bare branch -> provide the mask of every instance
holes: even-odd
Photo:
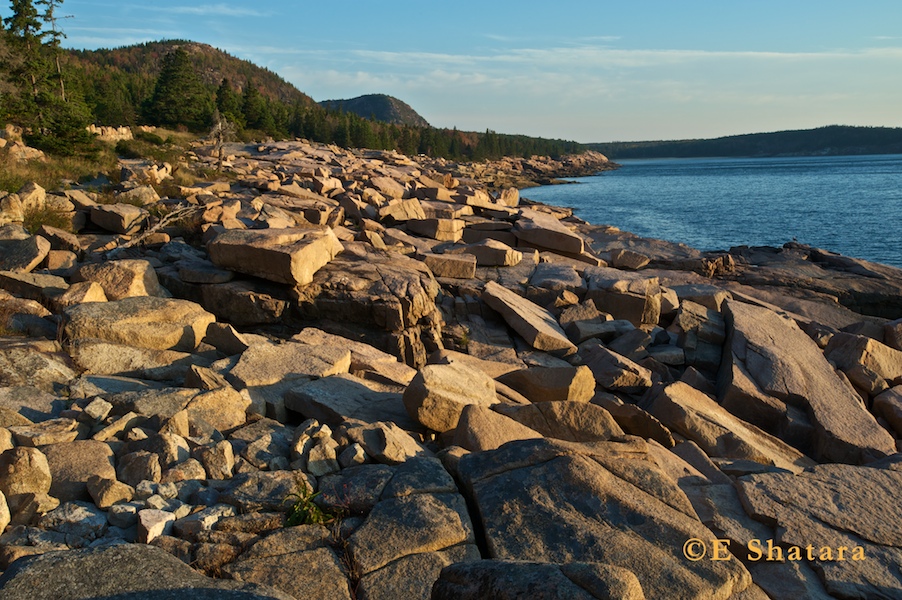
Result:
[[[191,205],[178,208],[162,217],[159,222],[125,243],[110,251],[106,255],[106,259],[113,259],[127,249],[138,245],[151,235],[172,224],[184,218],[191,217],[205,209],[203,207]]]

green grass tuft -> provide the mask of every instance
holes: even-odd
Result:
[[[37,233],[41,226],[44,225],[71,232],[72,224],[71,220],[66,213],[50,207],[45,207],[41,208],[27,210],[24,216],[23,225],[26,230],[33,235]]]
[[[299,482],[297,491],[288,497],[292,504],[287,513],[285,523],[286,527],[315,524],[322,525],[328,525],[336,523],[341,517],[341,513],[324,509],[315,503],[315,499],[319,494],[314,492],[303,482]]]
[[[103,152],[92,158],[78,157],[51,157],[43,161],[20,162],[12,160],[7,149],[0,149],[0,191],[15,193],[26,183],[33,182],[48,190],[55,190],[65,186],[66,182],[75,182],[91,180],[101,173],[110,173],[116,171],[116,158],[111,150]]]

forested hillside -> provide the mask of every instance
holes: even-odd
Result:
[[[120,126],[153,125],[205,134],[217,123],[239,139],[290,138],[300,137],[341,146],[397,150],[407,154],[421,153],[458,160],[483,160],[507,156],[558,155],[583,152],[583,146],[575,142],[487,132],[481,133],[432,128],[426,124],[403,124],[379,122],[346,110],[324,108],[276,74],[207,45],[181,40],[153,42],[122,48],[87,51],[63,50],[59,42],[64,37],[54,12],[63,3],[59,0],[11,0],[11,16],[4,20],[5,29],[0,30],[0,125],[13,124],[22,127],[28,143],[51,153],[72,155],[92,152],[92,139],[84,130],[88,124]]]
[[[224,80],[235,90],[245,90],[250,83],[267,100],[289,105],[314,106],[314,101],[275,73],[210,46],[183,40],[169,40],[119,48],[90,51],[71,51],[72,70],[82,73],[84,78],[82,89],[86,102],[92,107],[96,120],[105,125],[137,125],[146,115],[141,113],[142,104],[153,94],[155,84],[162,70],[165,57],[180,49],[187,54],[187,62],[207,91],[216,90]]]

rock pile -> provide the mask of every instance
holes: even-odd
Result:
[[[529,203],[515,189],[499,193],[424,160],[294,142],[230,147],[229,179],[182,189],[175,200],[121,188],[110,205],[83,190],[49,193],[32,184],[3,199],[0,234],[0,588],[4,598],[84,598],[125,594],[145,597],[190,589],[191,597],[296,598],[896,598],[902,596],[902,511],[896,498],[902,486],[902,314],[889,299],[902,292],[902,271],[790,245],[778,252],[743,249],[713,255],[586,224],[564,209]],[[20,226],[25,206],[57,206],[77,234],[44,226],[33,235]],[[214,164],[211,149],[198,148],[193,160]],[[812,276],[788,287],[791,270]],[[168,212],[183,216],[179,224],[160,221]]]

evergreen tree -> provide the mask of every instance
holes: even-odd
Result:
[[[288,122],[288,132],[291,137],[304,137],[304,128],[305,108],[299,103],[295,103],[291,108],[291,110]]]
[[[118,73],[107,73],[102,77],[96,80],[87,91],[90,95],[87,100],[91,107],[95,118],[99,124],[118,126],[131,126],[137,124],[137,108],[126,78]]]
[[[161,72],[157,80],[153,94],[145,108],[145,120],[154,125],[172,127],[184,126],[193,131],[200,131],[209,127],[212,121],[213,105],[211,95],[200,80],[192,65],[190,56],[185,50],[178,48],[163,57]]]
[[[339,116],[333,136],[333,142],[340,147],[348,148],[352,147],[351,134],[349,122],[347,115]]]
[[[87,127],[92,121],[92,116],[86,104],[78,98],[70,96],[67,102],[52,94],[42,92],[39,96],[38,104],[42,115],[42,127],[29,129],[24,136],[26,141],[33,146],[56,155],[67,156],[92,154],[97,150],[94,146],[94,136],[87,131]]]
[[[330,141],[330,129],[326,119],[325,111],[315,108],[307,111],[304,118],[304,137],[312,141],[320,142],[324,143]]]
[[[29,86],[32,98],[36,99],[39,93],[41,79],[46,76],[46,71],[41,50],[41,24],[38,12],[31,0],[11,0],[12,15],[4,20],[10,34],[14,52],[18,54],[18,61],[11,73],[15,79],[20,80],[20,84]]]
[[[261,131],[271,135],[276,128],[273,118],[266,100],[252,82],[248,81],[243,94],[242,101],[242,112],[247,128]]]
[[[450,133],[450,140],[449,144],[448,157],[454,159],[459,159],[463,156],[461,140],[456,126]]]
[[[351,142],[353,146],[359,148],[373,148],[376,143],[375,136],[372,129],[372,125],[370,121],[357,116],[351,116]]]
[[[216,93],[216,106],[218,111],[223,118],[241,128],[245,126],[244,116],[242,110],[242,98],[233,89],[229,80],[224,78]]]
[[[55,10],[62,2],[58,0],[38,0],[36,4],[47,7],[41,14],[31,0],[11,0],[12,15],[3,21],[7,25],[11,54],[17,58],[9,63],[14,83],[18,83],[19,92],[7,108],[16,122],[23,127],[25,140],[31,145],[54,154],[67,155],[93,152],[93,137],[85,130],[91,119],[90,112],[80,98],[68,102],[65,92],[61,64],[50,59],[58,55],[60,41],[64,35],[56,26]],[[52,24],[49,31],[42,30],[42,21]]]
[[[63,0],[36,0],[36,5],[44,7],[44,12],[40,14],[41,20],[48,24],[50,28],[42,33],[42,39],[44,40],[45,48],[49,50],[50,57],[55,66],[60,93],[60,97],[65,103],[66,99],[66,93],[65,84],[60,57],[61,53],[60,48],[61,41],[66,37],[62,30],[57,27],[57,21],[60,17],[56,16],[56,9],[62,4]]]

